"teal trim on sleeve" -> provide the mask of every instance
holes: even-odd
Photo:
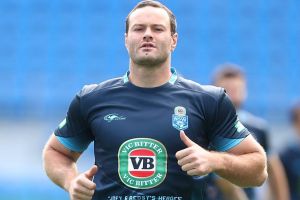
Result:
[[[234,147],[244,140],[245,138],[232,139],[226,138],[221,138],[219,137],[215,139],[212,145],[213,149],[217,151],[223,151],[223,152],[227,151],[232,148]]]
[[[64,145],[67,149],[77,152],[84,152],[82,151],[86,150],[90,143],[91,142],[78,137],[72,137],[68,138],[57,136],[56,137],[60,143]]]

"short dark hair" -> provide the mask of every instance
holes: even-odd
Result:
[[[291,107],[290,112],[290,119],[292,123],[294,123],[298,121],[300,117],[299,110],[300,112],[300,100],[296,101]]]
[[[168,13],[170,20],[171,33],[172,35],[176,33],[177,31],[177,25],[176,18],[172,11],[164,5],[161,3],[157,1],[153,0],[144,0],[140,2],[130,11],[130,12],[126,18],[126,33],[128,33],[129,25],[129,19],[131,14],[136,10],[140,8],[146,7],[148,6],[157,8],[161,8],[165,10]]]
[[[219,65],[216,70],[213,74],[212,80],[213,84],[217,83],[218,81],[222,79],[233,78],[240,78],[245,79],[245,75],[243,69],[242,71],[241,67],[235,64],[229,63],[224,63],[226,64]]]

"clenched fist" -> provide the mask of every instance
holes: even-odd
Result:
[[[78,175],[78,176],[71,181],[70,186],[68,192],[69,190],[70,199],[73,200],[91,200],[96,188],[96,185],[92,180],[98,169],[96,165],[95,165],[90,168],[90,169],[83,173]]]
[[[202,148],[202,147],[195,143],[189,138],[187,136],[184,132],[185,131],[180,131],[180,137],[183,142],[183,143],[188,147],[184,149],[179,151],[175,155],[182,170],[187,172],[188,175],[193,176],[201,176],[206,175],[212,172],[216,169],[216,164],[217,164],[215,159],[213,153],[210,152]]]

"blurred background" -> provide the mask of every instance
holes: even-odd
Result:
[[[107,79],[123,75],[128,68],[128,57],[124,44],[125,20],[128,13],[138,1],[134,0],[112,0],[108,1],[96,0],[83,1],[77,0],[53,0],[49,1],[33,0],[0,0],[0,200],[25,199],[68,199],[67,194],[48,180],[42,168],[41,154],[43,146],[51,133],[65,116],[69,104],[74,95],[86,84],[100,82]],[[253,0],[249,1],[221,0],[186,0],[182,1],[162,0],[175,13],[178,25],[179,43],[173,55],[172,66],[185,77],[203,84],[210,84],[211,76],[217,65],[227,62],[235,63],[243,67],[248,80],[248,98],[244,106],[249,111],[267,120],[270,126],[273,151],[277,151],[294,138],[288,120],[288,110],[291,104],[300,94],[300,11],[300,0]],[[92,145],[79,162],[81,171],[85,170],[93,163]]]

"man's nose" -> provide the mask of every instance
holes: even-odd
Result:
[[[152,40],[153,39],[152,32],[150,28],[147,28],[144,33],[144,35],[143,39],[147,41]]]

